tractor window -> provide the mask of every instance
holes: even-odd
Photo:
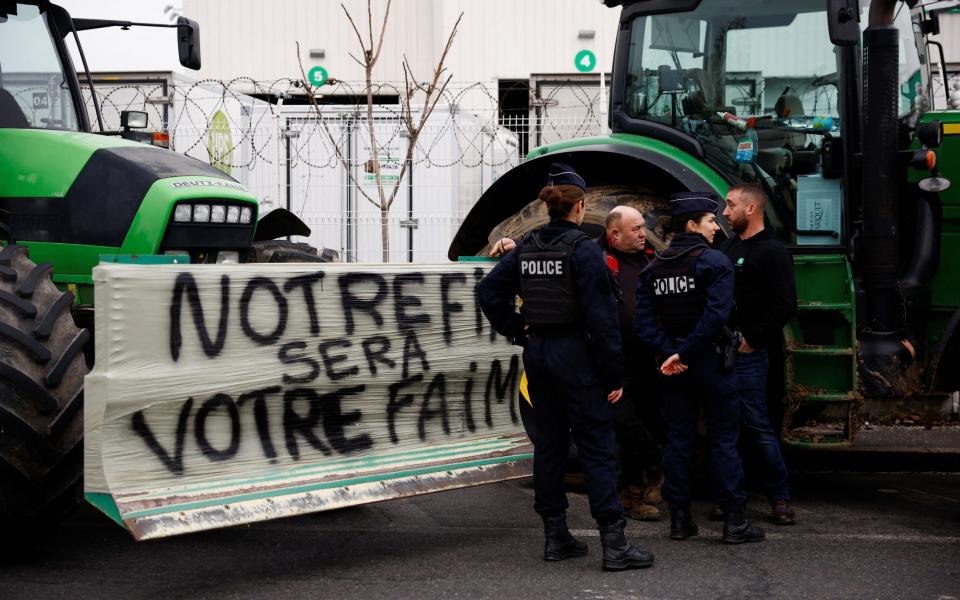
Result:
[[[54,41],[46,22],[47,14],[41,12],[37,6],[22,4],[4,5],[0,17],[0,127],[60,129],[79,130],[75,106]]]
[[[840,179],[822,176],[819,151],[825,136],[840,136],[840,114],[836,50],[830,42],[824,0],[754,0],[748,1],[704,0],[691,12],[638,17],[632,22],[624,101],[627,116],[676,129],[700,141],[707,161],[730,180],[761,182],[772,199],[766,212],[770,222],[786,242],[804,245],[835,245],[840,238]],[[817,216],[825,203],[834,208],[826,221]]]
[[[783,149],[802,150],[819,146],[821,134],[839,131],[839,116],[836,54],[829,40],[823,1],[778,2],[764,1],[734,3],[718,0],[705,0],[693,12],[636,18],[632,26],[625,103],[627,115],[676,128],[698,139],[718,157],[730,159],[724,162],[739,162],[740,141],[748,129],[758,135],[757,159],[769,174],[778,169],[770,162],[783,161]]]

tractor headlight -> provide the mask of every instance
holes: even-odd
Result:
[[[221,223],[225,222],[226,210],[226,206],[222,205],[212,205],[211,212],[211,222],[217,223]]]
[[[210,205],[202,204],[198,204],[194,206],[193,219],[194,222],[200,222],[205,223],[210,221],[211,211]]]
[[[228,223],[239,223],[240,211],[240,207],[236,206],[227,206],[226,221]]]
[[[192,218],[192,206],[188,204],[180,204],[175,207],[174,216],[174,220],[177,222],[189,222]]]
[[[240,223],[247,224],[251,223],[252,217],[252,209],[249,207],[243,207],[240,212]]]

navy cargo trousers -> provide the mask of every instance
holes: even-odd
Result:
[[[589,359],[583,354],[585,345],[582,339],[555,339],[532,336],[524,352],[524,363],[528,379],[530,396],[533,400],[533,417],[537,432],[534,456],[535,509],[542,517],[556,516],[568,507],[563,485],[571,437],[577,448],[585,472],[591,515],[599,521],[609,521],[620,517],[622,510],[617,491],[617,464],[613,409],[599,380],[585,372],[589,367]]]
[[[743,469],[737,447],[741,406],[736,374],[722,370],[722,356],[710,350],[690,365],[685,373],[672,376],[661,376],[667,436],[664,458],[665,481],[662,490],[663,498],[673,507],[688,509],[690,502],[691,472],[697,438],[698,419],[702,402],[709,441],[710,472],[714,498],[725,513],[743,511],[745,496],[742,491]]]

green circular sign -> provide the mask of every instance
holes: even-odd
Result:
[[[311,84],[318,87],[324,85],[328,78],[328,72],[323,67],[318,66],[311,68],[308,74],[308,78]]]
[[[595,68],[597,60],[595,54],[589,50],[582,50],[576,54],[574,62],[577,70],[581,72],[590,72]]]

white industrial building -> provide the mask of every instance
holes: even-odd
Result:
[[[531,73],[578,73],[573,61],[578,52],[585,49],[594,52],[600,66],[610,67],[619,10],[607,8],[594,0],[395,0],[392,4],[376,78],[381,81],[402,81],[401,59],[405,54],[418,78],[426,78],[443,49],[447,36],[462,11],[463,19],[446,64],[454,81],[491,82],[503,79],[527,79]],[[338,1],[288,0],[268,3],[255,0],[184,0],[184,13],[201,23],[204,49],[202,76],[224,79],[242,74],[261,80],[300,76],[295,45],[299,41],[305,67],[323,66],[333,78],[350,81],[363,81],[365,72],[348,54],[358,55],[358,40]],[[367,0],[346,0],[342,2],[354,18],[361,33],[367,36]],[[380,28],[385,0],[374,0],[374,27]],[[309,57],[311,51],[324,56]]]

